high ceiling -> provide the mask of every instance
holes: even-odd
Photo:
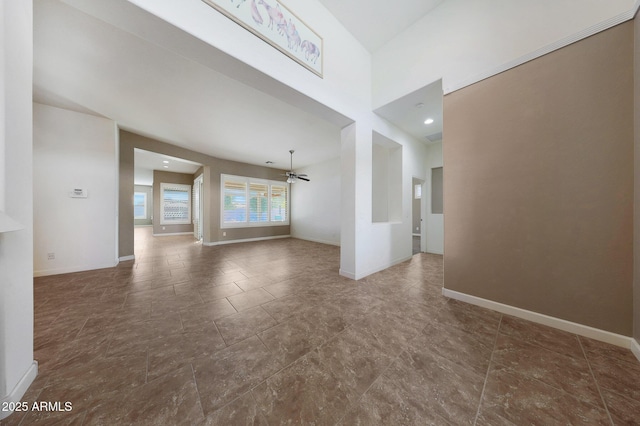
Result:
[[[340,150],[340,130],[345,124],[339,116],[333,120],[331,114],[313,114],[239,82],[210,68],[126,32],[58,0],[38,0],[34,5],[34,101],[109,118],[117,122],[121,128],[220,158],[260,165],[272,160],[270,167],[285,169],[289,168],[289,149],[295,149],[297,168],[338,157]],[[115,5],[126,5],[124,1],[109,0]]]
[[[372,53],[446,0],[405,0],[399,1],[377,0],[319,0],[352,34],[359,41]]]

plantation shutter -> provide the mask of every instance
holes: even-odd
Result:
[[[288,201],[287,196],[287,186],[283,185],[271,185],[271,222],[285,222],[288,220],[287,215],[287,205]]]
[[[268,185],[261,183],[249,183],[249,222],[268,222],[269,218],[268,201],[269,203],[268,192]]]
[[[224,180],[224,200],[223,223],[241,223],[247,221],[246,213],[247,201],[247,182],[229,180]]]

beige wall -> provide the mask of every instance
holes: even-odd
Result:
[[[119,215],[120,229],[119,242],[120,256],[133,255],[133,206],[131,202],[133,194],[134,147],[196,162],[203,165],[204,175],[204,190],[209,199],[205,201],[204,215],[210,219],[204,222],[204,243],[212,243],[242,239],[290,235],[290,226],[257,227],[237,229],[220,229],[220,174],[231,174],[258,178],[284,181],[281,170],[220,159],[199,153],[143,136],[120,130],[120,206]],[[225,231],[227,236],[222,236]]]
[[[134,255],[134,210],[132,201],[134,190],[134,154],[133,145],[122,142],[122,132],[120,132],[119,171],[119,190],[118,197],[119,201],[118,212],[118,226],[119,230],[118,241],[118,255],[120,258]]]
[[[633,228],[633,23],[628,22],[447,96],[444,101],[445,288],[629,336],[632,332]]]

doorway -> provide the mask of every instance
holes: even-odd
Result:
[[[412,180],[412,253],[414,255],[422,252],[422,241],[423,227],[422,206],[423,202],[422,198],[423,192],[423,186],[425,181],[414,177]]]

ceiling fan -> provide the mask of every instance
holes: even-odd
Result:
[[[291,160],[290,167],[290,171],[286,172],[284,176],[287,176],[287,183],[295,183],[298,179],[309,182],[311,180],[307,178],[307,174],[298,174],[293,171],[292,162],[292,158],[294,151],[295,150],[290,150]]]

